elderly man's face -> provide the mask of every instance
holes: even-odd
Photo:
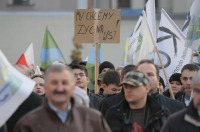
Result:
[[[193,103],[195,107],[199,112],[200,110],[200,85],[195,85],[193,88]]]
[[[72,75],[69,71],[65,70],[61,72],[50,72],[45,80],[45,89],[47,98],[49,102],[56,106],[63,105],[68,103],[73,93],[74,87],[74,81]]]

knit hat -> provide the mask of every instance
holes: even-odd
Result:
[[[111,62],[105,61],[99,65],[99,73],[101,73],[102,72],[104,68],[109,68],[115,70],[115,67],[114,66]]]
[[[181,75],[180,73],[176,73],[172,74],[169,80],[169,82],[176,81],[181,83],[182,84],[180,79]]]
[[[137,87],[147,85],[149,83],[149,79],[148,78],[143,72],[137,71],[131,71],[127,73],[124,80],[121,84],[121,85],[126,84],[127,84]]]
[[[160,75],[160,80],[159,81],[163,86],[165,89],[165,84],[163,79]]]

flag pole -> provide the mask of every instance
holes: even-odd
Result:
[[[175,99],[174,95],[172,91],[171,84],[170,86],[169,80],[166,73],[164,66],[162,61],[158,50],[156,46],[156,41],[154,40],[156,40],[152,34],[152,31],[150,34],[154,41],[154,45],[153,43],[154,47],[154,50],[157,54],[162,68],[164,73],[165,78],[169,87],[169,89],[170,95],[172,99]],[[149,31],[151,31],[149,28],[149,26],[147,23]]]
[[[155,50],[157,54],[161,65],[164,73],[165,78],[169,87],[169,89],[170,95],[172,99],[175,99],[171,86],[169,82],[169,80],[166,73],[165,69],[163,65],[163,63],[160,56],[159,52],[156,46],[155,45]]]
[[[95,45],[95,86],[94,91],[96,95],[98,92],[98,86],[97,82],[99,71],[98,57],[98,48],[99,44],[97,42]]]
[[[194,59],[193,58],[194,54],[194,50],[192,50],[191,61],[192,64],[194,64]]]
[[[94,34],[95,46],[95,84],[94,93],[97,94],[98,92],[98,87],[97,82],[99,71],[98,57],[98,53],[99,41],[99,33],[95,32]],[[99,25],[99,20],[95,20],[94,23],[94,27],[95,27],[94,31],[96,31],[97,25]],[[94,10],[98,15],[100,10],[99,9],[94,9]]]
[[[199,57],[200,57],[200,54],[197,50],[196,52]]]

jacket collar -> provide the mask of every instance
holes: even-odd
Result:
[[[145,108],[145,122],[146,120],[145,124],[147,125],[150,124],[156,120],[159,119],[154,117],[160,117],[164,115],[165,114],[166,114],[163,110],[161,106],[152,97],[148,95],[147,98],[147,100]],[[122,120],[124,120],[125,125],[126,124],[129,124],[130,122],[131,121],[126,118],[129,116],[130,112],[130,108],[127,101],[126,100],[122,100],[119,104],[115,106],[115,111],[117,111],[112,113],[118,118]]]
[[[54,110],[51,109],[48,104],[48,100],[45,98],[43,106],[45,110],[46,110],[50,117],[50,119],[51,117],[54,122],[55,120],[55,123],[63,123],[61,121]],[[73,111],[75,104],[75,102],[73,98],[70,99],[71,107],[71,112],[70,110],[68,118],[65,122],[66,124],[67,120],[72,120],[73,118]]]
[[[200,117],[198,113],[196,108],[195,108],[193,104],[193,100],[192,100],[189,105],[186,111],[186,113],[184,117],[184,119],[185,121],[190,123],[198,127],[200,127]]]

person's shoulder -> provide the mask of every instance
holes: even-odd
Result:
[[[185,109],[181,110],[170,115],[168,120],[175,122],[180,122],[185,119],[184,118],[184,117],[186,113],[186,110],[188,109]]]
[[[184,110],[181,110],[170,115],[167,119],[162,128],[161,132],[176,132],[181,130],[179,128],[183,129],[185,128],[181,128],[181,124],[182,126],[184,122],[184,116],[186,112],[186,109],[182,109]]]
[[[19,119],[18,124],[29,124],[31,121],[31,123],[39,121],[44,112],[44,110],[42,106],[39,107],[29,112],[23,116]]]
[[[128,108],[128,105],[126,101],[124,100],[121,101],[117,104],[114,105],[109,108],[108,108],[107,112],[108,110],[108,113],[123,113],[125,110],[126,109]]]
[[[95,100],[99,100],[102,101],[103,100],[102,96],[98,95],[99,94],[95,94],[91,92],[90,91],[89,96],[90,100],[91,98]]]
[[[183,103],[177,100],[172,99],[162,95],[160,95],[161,98],[166,101],[172,104],[179,105],[180,106],[184,106]]]
[[[90,115],[91,117],[98,116],[102,116],[102,114],[98,111],[94,109],[88,107],[80,106],[74,106],[74,110],[82,115],[84,112],[84,115],[87,115],[85,116]]]
[[[34,118],[40,116],[40,112],[42,114],[45,110],[43,106],[40,106],[38,107],[24,115],[23,117],[30,118],[30,117]]]
[[[118,100],[119,99],[123,98],[123,94],[121,93],[117,93],[119,94],[114,94],[105,96],[104,101]]]
[[[37,93],[32,92],[29,97],[25,100],[24,104],[30,105],[34,105],[33,104],[37,106],[41,105],[42,104],[44,99],[43,98],[42,96],[35,94]]]

